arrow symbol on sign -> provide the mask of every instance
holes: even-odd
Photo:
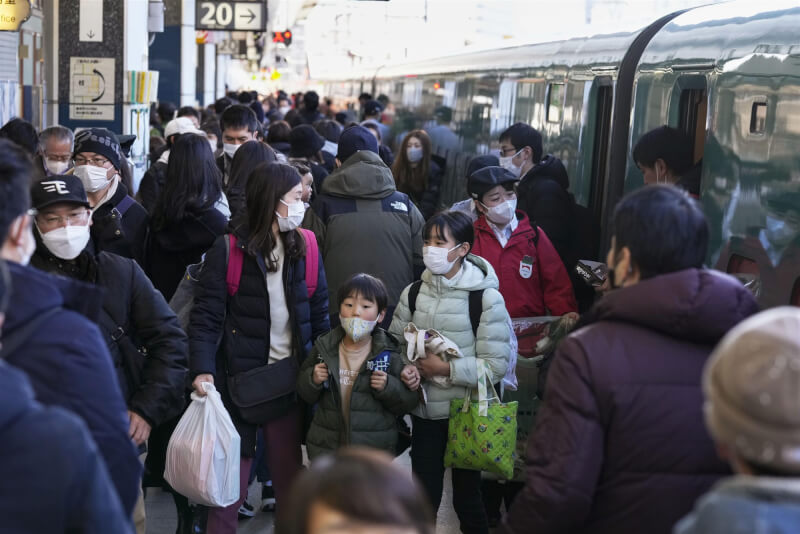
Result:
[[[247,11],[249,15],[243,14],[240,15],[241,18],[248,18],[247,22],[250,23],[256,18],[256,14],[251,10],[247,7]]]
[[[94,30],[90,30],[87,34],[87,35],[90,39],[93,38],[96,34],[92,31]]]
[[[100,79],[103,83],[102,85],[103,89],[97,97],[92,99],[92,102],[97,102],[103,97],[105,90],[105,82],[104,77],[102,73],[96,69],[93,69],[93,74],[96,74]]]

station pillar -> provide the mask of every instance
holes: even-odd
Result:
[[[53,31],[57,33],[58,123],[71,128],[105,127],[117,134],[135,134],[137,138],[130,152],[135,166],[135,178],[143,174],[146,167],[146,155],[149,148],[149,103],[133,103],[136,99],[131,96],[136,90],[130,82],[130,71],[148,71],[148,0],[60,0],[57,4]]]
[[[157,34],[150,48],[150,69],[159,71],[159,100],[172,102],[178,106],[195,105],[197,100],[196,87],[196,80],[198,64],[198,49],[195,38],[195,0],[165,0],[165,23],[164,32]]]

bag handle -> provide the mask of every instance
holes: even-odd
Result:
[[[490,378],[490,374],[488,368],[488,364],[482,359],[477,359],[478,391],[479,416],[485,417],[488,416],[488,405],[493,401],[497,403],[501,403],[500,398],[495,389]],[[466,394],[464,400],[461,410],[464,413],[469,412],[471,393],[472,388],[467,388]],[[488,397],[488,391],[491,391],[493,397]]]

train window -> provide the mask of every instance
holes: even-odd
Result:
[[[705,136],[705,131],[707,112],[707,93],[705,88],[686,88],[681,93],[679,109],[679,127],[685,131],[692,140],[694,148],[694,162],[696,163],[702,159],[704,150]]]
[[[564,96],[564,84],[552,83],[548,85],[547,100],[546,121],[550,123],[559,123],[562,117]]]
[[[766,128],[767,106],[767,102],[755,102],[752,106],[750,125],[750,133],[755,134],[764,134]]]
[[[593,150],[591,188],[589,194],[589,205],[598,221],[602,210],[602,194],[606,171],[613,102],[613,90],[610,79],[598,79],[597,83],[596,104],[596,120]]]

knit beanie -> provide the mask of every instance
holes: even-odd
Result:
[[[366,128],[360,125],[356,125],[349,128],[345,129],[340,138],[338,145],[337,159],[342,163],[346,162],[349,158],[357,152],[363,150],[367,150],[377,154],[379,149],[376,137]]]
[[[105,157],[112,163],[115,169],[119,170],[122,156],[120,145],[115,134],[104,128],[91,128],[78,132],[75,136],[73,157],[79,153],[88,152],[95,153]]]
[[[725,336],[710,357],[704,370],[703,386],[705,397],[704,411],[707,425],[715,441],[729,446],[744,460],[781,472],[800,474],[800,309],[793,307],[779,307],[758,314],[742,322]]]

